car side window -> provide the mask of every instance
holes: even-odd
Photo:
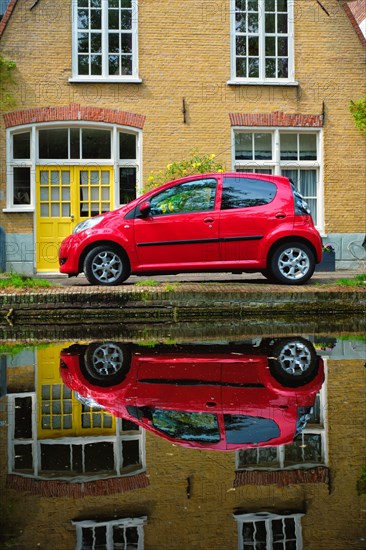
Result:
[[[209,211],[214,209],[217,186],[217,181],[212,178],[208,178],[182,183],[164,190],[151,198],[151,215],[156,216],[204,211]]]
[[[221,209],[223,210],[243,208],[259,206],[272,202],[276,194],[277,189],[276,185],[270,182],[257,179],[231,176],[231,177],[224,177],[223,185]]]

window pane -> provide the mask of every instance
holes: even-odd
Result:
[[[311,197],[316,197],[317,193],[317,183],[316,179],[317,171],[315,170],[300,170],[300,187],[299,191],[304,198]]]
[[[27,439],[32,438],[32,401],[31,397],[26,397],[22,398],[15,398],[15,415],[14,438],[17,439]]]
[[[30,132],[26,132],[22,133],[13,135],[13,159],[30,159]]]
[[[215,179],[205,179],[203,180],[196,180],[171,187],[156,195],[151,200],[151,214],[157,216],[161,215],[186,213],[191,212],[214,210],[217,182]]]
[[[120,159],[136,159],[136,135],[132,134],[124,133],[119,133],[120,145]]]
[[[29,205],[31,201],[30,199],[31,195],[30,172],[30,167],[13,167],[13,199],[14,205]]]
[[[262,134],[254,134],[254,141],[255,153],[254,158],[257,160],[267,160],[272,159],[272,135],[268,133]]]
[[[39,157],[42,159],[68,159],[68,129],[52,129],[48,130],[39,130]]]
[[[82,159],[111,159],[111,132],[106,130],[100,130],[89,128],[82,128]]]
[[[300,160],[317,160],[317,138],[316,134],[299,134],[299,138]]]
[[[139,465],[140,461],[139,444],[139,440],[133,440],[129,441],[124,441],[122,445],[122,450],[123,466],[124,468],[130,466],[135,465]]]
[[[96,472],[114,472],[114,458],[113,443],[103,442],[101,443],[93,443],[85,445],[84,449],[85,455],[85,472],[95,473]]]
[[[129,168],[120,168],[120,191],[119,204],[126,204],[136,198],[136,168]]]
[[[41,469],[44,471],[70,471],[70,446],[61,444],[53,444],[49,445],[45,444],[41,444]]]
[[[281,160],[298,160],[297,145],[297,134],[295,133],[286,134],[281,132],[280,137],[280,152],[281,150],[280,156]]]
[[[15,455],[14,464],[14,470],[33,470],[33,466],[32,445],[14,445],[14,457]]]
[[[274,198],[277,190],[276,186],[272,183],[260,180],[241,177],[228,177],[224,179],[221,210],[252,207],[259,206],[270,203]]]
[[[253,160],[253,142],[251,133],[240,133],[235,135],[235,160]]]

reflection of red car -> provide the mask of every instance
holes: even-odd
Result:
[[[65,384],[80,395],[81,400],[92,406],[103,407],[116,416],[126,418],[167,439],[189,447],[222,450],[231,450],[246,447],[271,446],[289,443],[304,426],[324,378],[322,359],[317,356],[311,343],[303,338],[294,337],[284,339],[263,341],[258,345],[245,343],[198,345],[189,344],[173,346],[161,345],[151,348],[129,344],[107,342],[84,345],[75,344],[61,351],[61,374]]]

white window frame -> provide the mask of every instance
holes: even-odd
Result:
[[[102,527],[106,527],[106,543],[105,550],[114,550],[115,547],[113,537],[113,528],[118,527],[126,529],[129,528],[136,528],[138,535],[138,543],[137,550],[144,550],[144,526],[147,522],[147,516],[140,516],[142,517],[130,518],[123,518],[106,521],[82,520],[84,521],[72,521],[72,525],[76,526],[76,550],[82,550],[82,533],[83,529],[89,529],[94,532],[94,528]],[[126,544],[123,548],[127,549]]]
[[[131,167],[136,168],[136,195],[139,196],[142,192],[142,130],[120,125],[115,125],[85,121],[64,121],[55,123],[43,123],[13,127],[8,129],[6,133],[7,168],[6,187],[6,208],[2,209],[3,213],[23,212],[35,212],[36,180],[36,165],[49,166],[59,165],[68,166],[102,165],[114,167],[114,201],[115,209],[122,205],[119,201],[119,167]],[[107,159],[39,159],[38,146],[38,136],[39,130],[46,129],[69,128],[85,128],[87,127],[111,131],[111,158]],[[14,187],[13,170],[15,166],[30,167],[31,177],[31,196],[29,205],[15,205],[13,193]],[[30,159],[23,160],[19,159],[13,159],[13,135],[27,131],[31,132]],[[136,158],[128,160],[119,159],[119,133],[128,133],[136,135]]]
[[[104,82],[108,83],[113,82],[136,83],[141,83],[142,79],[139,78],[138,70],[138,0],[132,0],[132,75],[108,75],[108,5],[107,0],[102,0],[102,75],[78,75],[78,17],[77,13],[78,7],[78,0],[72,0],[72,78],[69,79],[69,82]]]
[[[37,412],[38,408],[37,399],[37,394],[33,392],[12,394],[8,396],[8,417],[9,421],[8,440],[8,473],[30,478],[45,480],[51,479],[77,482],[116,478],[133,476],[142,473],[146,471],[146,439],[145,430],[140,427],[132,432],[122,431],[122,418],[116,418],[116,431],[115,435],[107,436],[90,436],[60,437],[44,439],[39,440],[37,436]],[[103,442],[109,442],[113,444],[114,458],[115,474],[97,475],[81,474],[77,475],[64,473],[66,475],[54,475],[51,470],[48,475],[41,472],[41,445],[47,445],[62,444],[70,447],[70,458],[72,452],[71,445],[80,445],[84,446],[91,443],[100,443]],[[14,439],[15,421],[15,398],[31,397],[32,401],[32,437],[28,439]],[[140,467],[132,471],[124,472],[122,461],[122,453],[123,441],[139,440]],[[25,473],[15,470],[15,458],[14,451],[15,445],[31,445],[32,449],[33,469],[33,473]]]
[[[279,514],[267,512],[260,512],[258,513],[234,514],[234,517],[237,523],[238,533],[238,550],[251,547],[247,543],[244,548],[243,532],[243,526],[245,523],[254,525],[258,522],[265,522],[266,536],[266,548],[271,549],[273,548],[273,540],[272,521],[283,521],[287,519],[293,519],[295,526],[296,550],[302,550],[303,548],[301,518],[306,514],[300,513]],[[254,550],[256,548],[255,539],[252,546]],[[281,542],[286,543],[286,538]],[[285,549],[285,543],[283,547]]]
[[[231,65],[231,76],[228,84],[236,85],[240,84],[251,85],[277,85],[298,86],[298,82],[295,80],[294,67],[294,0],[288,0],[288,78],[265,78],[265,19],[264,15],[265,11],[265,0],[258,0],[259,4],[259,78],[250,77],[246,78],[236,76],[236,70],[236,4],[235,0],[230,0],[230,5]]]
[[[283,170],[300,169],[304,170],[309,169],[317,170],[318,175],[317,202],[316,212],[317,214],[317,221],[316,226],[320,233],[324,235],[324,196],[323,141],[323,130],[320,128],[296,127],[257,127],[249,126],[242,127],[236,126],[232,128],[232,168],[234,172],[238,167],[242,170],[246,168],[257,169],[263,168],[272,170],[273,175],[280,176]],[[317,160],[305,161],[299,161],[295,160],[291,161],[285,161],[280,159],[280,133],[291,133],[300,134],[311,133],[317,135]],[[235,136],[239,133],[272,133],[272,160],[235,160]]]

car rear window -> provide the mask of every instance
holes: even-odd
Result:
[[[252,207],[264,205],[272,202],[276,194],[277,189],[276,185],[270,182],[257,179],[231,176],[224,178],[223,187],[221,209],[223,210]]]

